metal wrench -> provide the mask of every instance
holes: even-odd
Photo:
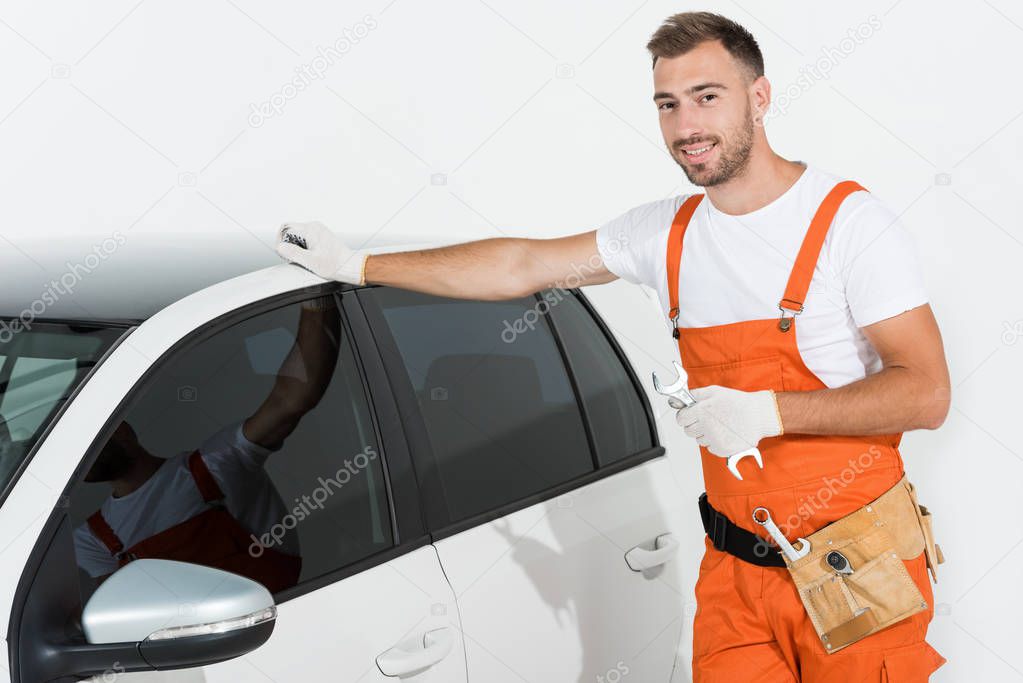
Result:
[[[677,379],[668,385],[663,385],[660,381],[656,372],[651,373],[654,387],[657,392],[667,396],[676,398],[686,407],[696,404],[696,400],[688,390],[686,385],[684,369],[678,361],[672,361],[677,374]]]
[[[790,562],[794,562],[809,554],[811,547],[809,541],[801,537],[796,540],[801,544],[799,550],[796,550],[773,521],[769,511],[763,507],[757,507],[752,512],[752,517],[754,522],[764,527],[769,534]],[[761,511],[763,514],[758,516]]]
[[[654,387],[657,392],[680,401],[685,408],[695,404],[696,400],[688,390],[686,386],[684,369],[678,361],[672,361],[677,374],[677,379],[668,385],[663,385],[658,378],[656,371],[652,373]],[[738,465],[742,458],[749,456],[753,457],[759,468],[763,468],[762,454],[756,446],[749,449],[727,456],[727,466],[729,470],[737,479],[742,480],[742,476],[738,469]],[[673,404],[672,407],[680,407]]]

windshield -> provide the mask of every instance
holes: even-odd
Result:
[[[24,460],[47,427],[52,418],[106,351],[127,330],[117,327],[103,327],[92,324],[34,322],[29,326],[0,318],[0,494],[4,493]]]

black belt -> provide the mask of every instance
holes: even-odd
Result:
[[[724,515],[708,504],[706,492],[699,497],[699,507],[704,528],[715,549],[728,553],[742,560],[755,565],[769,567],[785,567],[786,565],[780,553],[763,539],[751,532],[736,525]]]

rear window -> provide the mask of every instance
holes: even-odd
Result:
[[[113,328],[82,324],[36,322],[25,324],[18,320],[0,320],[0,492],[5,492],[22,462],[45,431],[52,418],[107,350],[126,331],[122,328]]]
[[[398,289],[376,287],[366,290],[367,299],[377,304],[392,335],[426,427],[451,523],[457,522],[539,493],[594,470],[594,465],[583,417],[555,337],[543,316],[535,296],[499,301],[457,300]],[[508,333],[521,328],[522,334]]]

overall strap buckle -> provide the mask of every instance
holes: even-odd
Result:
[[[671,322],[671,333],[674,340],[678,340],[680,336],[678,327],[679,309],[679,298],[678,293],[681,256],[685,232],[694,212],[704,195],[702,193],[689,195],[682,203],[674,217],[669,231],[666,255],[667,287],[669,310],[668,315]]]
[[[791,328],[792,320],[798,315],[803,312],[803,306],[801,302],[797,302],[790,299],[783,298],[777,307],[782,311],[779,323],[779,328],[782,332],[786,332]],[[783,304],[785,301],[789,301],[798,305],[798,309],[793,310],[785,307]],[[784,316],[786,311],[789,311],[792,315],[789,317]]]
[[[821,250],[828,231],[841,204],[848,195],[857,191],[868,191],[856,181],[846,180],[837,183],[829,192],[819,206],[803,239],[792,268],[779,306],[782,310],[782,316],[778,328],[784,333],[792,327],[792,319],[802,311]],[[785,317],[785,302],[792,304],[788,309],[792,314],[790,318]]]

